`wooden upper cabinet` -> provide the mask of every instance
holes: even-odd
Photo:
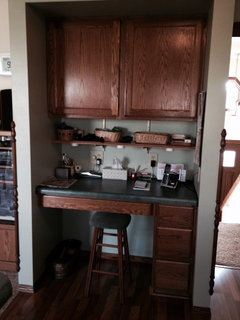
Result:
[[[203,25],[200,20],[173,21],[147,20],[140,20],[135,19],[126,21],[123,25],[122,60],[122,94],[123,98],[121,102],[122,118],[137,119],[145,119],[196,120],[198,94],[201,89],[202,67],[202,53]]]
[[[120,21],[105,19],[77,20],[71,20],[53,21],[48,24],[47,39],[48,73],[48,94],[49,116],[71,118],[114,118],[118,116],[119,67]]]

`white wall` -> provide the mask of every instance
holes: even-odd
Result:
[[[0,3],[0,54],[5,53],[10,53],[10,47],[9,30],[9,26],[8,7],[8,0],[1,0]],[[11,89],[12,85],[11,84],[11,76],[6,76],[0,75],[0,90],[7,89]]]
[[[224,127],[225,103],[226,96],[225,85],[228,75],[232,31],[234,10],[234,0],[215,0],[213,10],[211,34],[211,40],[209,48],[208,75],[206,82],[207,95],[203,141],[202,160],[199,200],[198,219],[196,254],[196,260],[194,288],[194,299],[193,304],[199,306],[209,306],[210,298],[208,293],[209,287],[212,246],[214,223],[216,193],[217,185],[218,167],[221,132]]]

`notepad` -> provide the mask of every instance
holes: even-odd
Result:
[[[150,189],[150,185],[151,185],[150,183],[146,181],[136,180],[134,186],[133,185],[133,190],[142,190],[149,191]]]

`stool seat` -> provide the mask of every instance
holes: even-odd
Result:
[[[121,230],[127,228],[131,220],[131,215],[127,214],[114,213],[102,212],[95,212],[90,219],[90,225],[96,228],[111,229]]]

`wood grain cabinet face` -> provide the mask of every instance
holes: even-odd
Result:
[[[146,21],[132,20],[125,22],[123,36],[124,36],[123,53],[125,52],[123,65],[124,71],[124,89],[123,112],[122,117],[128,118],[149,119],[196,119],[197,99],[201,83],[202,53],[202,21]]]
[[[194,265],[195,237],[196,229],[195,225],[196,217],[196,210],[194,207],[186,206],[178,206],[159,204],[156,208],[155,214],[154,231],[154,245],[153,268],[152,287],[155,294],[171,296],[172,295],[184,297],[190,297],[192,292],[193,270]]]
[[[119,67],[119,56],[120,26],[119,21],[111,20],[100,20],[65,20],[57,22],[50,22],[48,25],[47,40],[48,72],[48,93],[49,115],[54,117],[79,118],[114,118],[118,116]]]
[[[0,243],[1,247],[0,254],[0,270],[12,271],[16,271],[17,269],[17,265],[18,261],[16,243],[16,232],[15,227],[14,225],[4,224],[0,224]]]

